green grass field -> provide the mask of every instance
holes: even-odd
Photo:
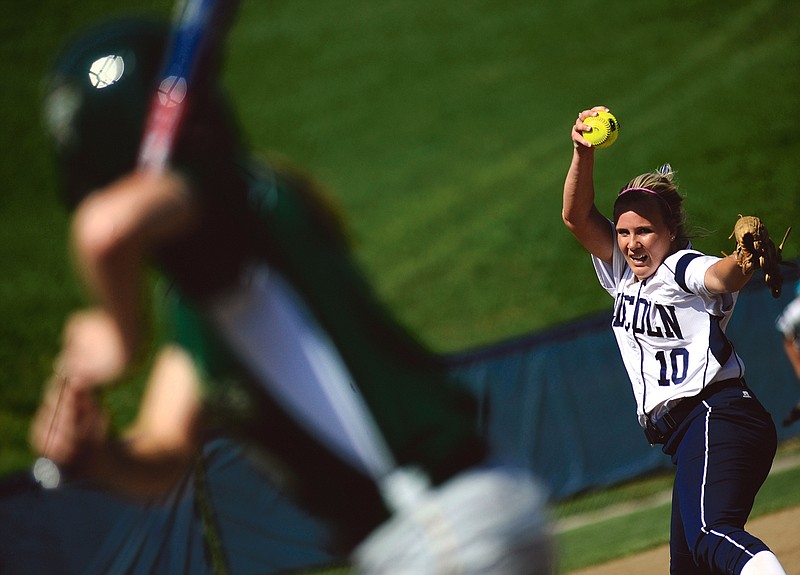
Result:
[[[738,212],[760,214],[776,233],[800,222],[799,156],[795,109],[800,91],[800,4],[778,0],[632,3],[623,1],[531,2],[527,0],[476,0],[416,2],[355,0],[246,0],[229,42],[225,81],[254,147],[285,153],[327,184],[351,224],[359,258],[390,308],[434,349],[444,353],[479,346],[581,317],[609,306],[584,253],[560,222],[560,191],[571,154],[569,130],[579,110],[598,104],[609,105],[621,123],[620,138],[613,148],[597,152],[596,181],[601,209],[608,211],[618,187],[637,174],[669,161],[677,169],[693,224],[711,231],[695,245],[711,254],[731,249],[727,238]],[[0,117],[5,145],[0,164],[0,366],[0,473],[31,464],[26,429],[57,346],[61,323],[69,310],[84,300],[69,268],[66,217],[56,200],[55,179],[39,115],[42,76],[57,46],[76,28],[120,9],[113,0],[84,0],[78,3],[41,0],[34,2],[6,2],[0,22]],[[169,15],[171,0],[137,0],[136,11]],[[800,256],[800,238],[792,237],[785,251],[788,259]],[[114,399],[123,414],[135,398],[123,393]]]

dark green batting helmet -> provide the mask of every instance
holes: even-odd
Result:
[[[87,30],[69,42],[59,54],[45,80],[44,110],[45,124],[54,147],[64,200],[71,210],[92,191],[107,184],[135,167],[145,121],[161,70],[163,56],[169,37],[169,26],[163,21],[135,18],[126,18],[103,23]],[[217,75],[207,72],[196,76],[189,106],[172,155],[172,163],[178,166],[207,168],[221,162],[229,162],[239,142],[238,132],[226,102],[213,78]]]

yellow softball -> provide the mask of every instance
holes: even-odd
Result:
[[[596,148],[609,148],[616,140],[619,133],[619,124],[614,115],[609,112],[599,110],[596,116],[591,116],[584,119],[583,123],[592,128],[590,132],[584,132],[583,136],[588,141]]]

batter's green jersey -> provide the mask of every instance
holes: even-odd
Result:
[[[297,482],[320,481],[302,475],[321,471],[307,459],[318,457],[329,470],[331,461],[322,448],[299,454],[299,450],[314,443],[272,399],[264,396],[252,373],[237,360],[237,354],[208,321],[203,306],[256,262],[264,262],[285,277],[337,349],[398,465],[422,467],[436,484],[484,457],[485,445],[476,432],[475,404],[471,395],[450,381],[440,361],[399,325],[379,302],[358,269],[342,235],[319,197],[309,191],[300,178],[250,161],[241,167],[243,185],[202,192],[205,222],[192,237],[165,250],[162,267],[175,281],[170,297],[175,339],[193,354],[207,381],[209,403],[220,414],[225,414],[270,451],[279,463],[295,471]],[[191,261],[183,255],[189,245],[196,251]],[[320,485],[308,485],[306,491],[325,489]]]

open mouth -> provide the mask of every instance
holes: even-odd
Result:
[[[630,258],[633,261],[640,263],[644,263],[647,259],[647,254],[640,254],[636,255],[631,255]]]

